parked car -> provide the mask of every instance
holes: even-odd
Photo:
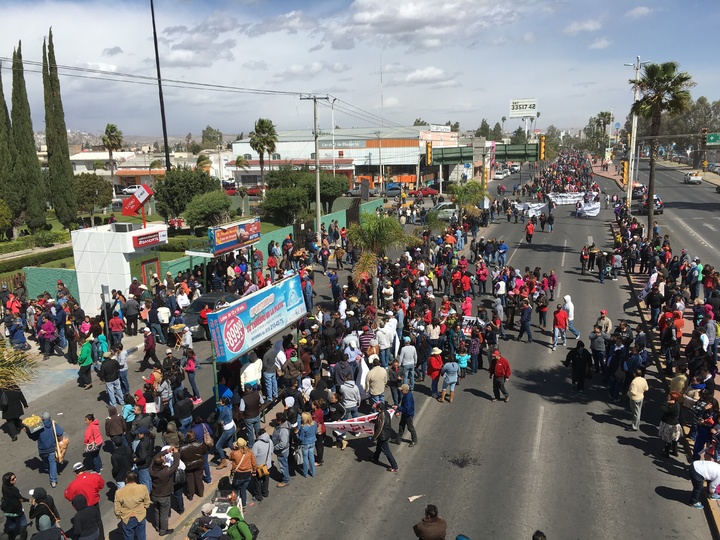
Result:
[[[398,183],[388,183],[385,188],[380,192],[381,196],[387,198],[391,198],[396,197],[401,195],[402,191],[401,185]]]
[[[362,187],[356,187],[351,189],[346,192],[346,196],[351,197],[362,197]],[[378,195],[378,190],[375,188],[368,188],[368,197],[374,197]]]
[[[122,188],[122,193],[126,195],[130,195],[134,193],[139,189],[142,187],[139,185],[130,185],[123,189]]]
[[[195,300],[184,310],[185,322],[191,333],[194,341],[200,340],[205,338],[204,328],[200,325],[199,318],[200,311],[207,305],[213,310],[218,309],[223,303],[231,303],[240,298],[238,294],[223,292],[211,292],[200,296]]]
[[[511,173],[509,169],[504,169],[502,170],[504,177],[509,177]]]
[[[664,214],[664,204],[658,195],[654,195],[654,214]],[[641,215],[643,214],[647,214],[647,205],[648,201],[646,196],[637,204],[637,214]]]
[[[263,188],[263,186],[259,184],[252,186],[248,187],[248,195],[253,196],[260,196]],[[264,188],[267,189],[267,187]]]
[[[692,171],[685,174],[683,179],[683,183],[688,184],[696,184],[698,185],[702,183],[703,177],[701,171]]]
[[[493,177],[494,180],[503,180],[505,179],[505,175],[502,170],[497,170]]]
[[[633,183],[632,192],[632,199],[641,198],[647,193],[647,186],[641,183]]]
[[[453,214],[458,215],[458,208],[455,202],[444,202],[436,205],[431,209],[431,212],[436,212],[439,219],[449,221],[453,215]]]
[[[237,188],[233,186],[234,187],[226,187],[225,186],[224,191],[227,195],[232,196],[237,195]]]
[[[513,174],[520,172],[520,164],[514,163],[516,164],[512,164],[509,169],[512,175]]]
[[[440,192],[438,190],[428,186],[426,186],[419,189],[409,191],[408,195],[414,197],[420,194],[424,197],[428,197],[431,196],[436,195]]]

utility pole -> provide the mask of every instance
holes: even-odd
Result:
[[[163,93],[161,79],[161,75],[159,58],[158,45],[154,9],[154,4],[153,0],[150,0],[151,13],[153,32],[154,47],[158,85],[160,108],[164,146],[164,150],[166,165],[166,169],[169,173],[171,169],[167,131]]]
[[[334,104],[337,98],[333,98],[331,104],[331,111],[332,133],[332,163],[333,169],[332,173],[334,178],[336,174],[336,169],[335,156],[336,152],[335,145],[335,132],[334,109]]]
[[[320,169],[319,146],[318,108],[317,101],[319,99],[329,100],[329,96],[319,97],[315,95],[310,96],[301,96],[300,100],[313,100],[314,108],[314,135],[315,157],[315,184],[316,192],[315,196],[316,212],[316,228],[315,233],[317,238],[320,235],[322,211],[320,193]]]
[[[637,136],[637,114],[633,113],[632,121],[630,147],[628,152],[629,164],[626,191],[626,205],[630,209],[632,197],[632,186],[636,167],[639,160],[636,156]],[[635,83],[633,91],[633,105],[637,102],[639,90],[638,86],[639,78],[639,72],[643,65],[650,62],[641,62],[640,57],[637,55],[635,64],[626,63],[625,66],[632,67],[635,71]],[[653,204],[651,200],[648,204]]]

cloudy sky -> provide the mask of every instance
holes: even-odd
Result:
[[[536,98],[541,116],[537,127],[581,128],[596,112],[612,109],[621,124],[631,103],[631,68],[622,66],[637,57],[658,62],[676,60],[698,83],[692,94],[720,100],[720,71],[711,42],[720,20],[720,2],[708,0],[606,0],[602,2],[578,0],[155,0],[167,113],[169,134],[182,136],[191,131],[196,137],[208,123],[227,134],[248,133],[258,116],[270,117],[280,130],[312,127],[312,103],[293,95],[214,91],[208,87],[186,87],[190,83],[277,92],[329,94],[339,99],[334,122],[342,127],[379,126],[381,115],[389,123],[410,125],[417,116],[431,122],[460,121],[462,129],[475,129],[485,117],[492,123],[507,115],[511,98]],[[3,0],[0,9],[0,57],[8,59],[21,39],[25,61],[41,61],[42,39],[52,25],[58,64],[108,73],[64,70],[61,82],[68,128],[92,132],[102,131],[107,122],[116,123],[126,134],[157,135],[161,134],[157,89],[150,81],[125,76],[155,76],[149,0],[67,0],[63,1]],[[42,87],[39,73],[26,73],[35,130],[43,130]],[[10,101],[9,61],[4,60],[2,74],[6,97]],[[320,128],[330,128],[330,109],[320,107]],[[506,125],[511,130],[521,124],[516,119]]]

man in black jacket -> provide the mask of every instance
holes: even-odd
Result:
[[[140,427],[136,433],[139,443],[134,452],[134,463],[137,467],[138,476],[141,483],[147,487],[150,493],[152,490],[152,480],[150,474],[150,466],[152,461],[152,457],[154,449],[154,441],[147,427]]]
[[[173,532],[173,529],[168,529],[168,524],[171,505],[171,497],[173,493],[174,483],[174,475],[180,463],[180,457],[177,448],[171,447],[165,451],[158,454],[153,458],[150,468],[150,473],[152,481],[151,501],[155,507],[155,521],[154,525],[160,536],[164,536]],[[172,464],[168,467],[165,463],[165,454],[173,453]]]
[[[390,465],[387,469],[388,472],[398,472],[398,465],[389,447],[389,442],[392,438],[392,433],[391,418],[387,410],[384,402],[379,402],[374,405],[378,413],[375,421],[373,439],[376,443],[376,448],[371,461],[378,464],[381,451],[388,458]]]
[[[575,349],[571,350],[567,355],[564,363],[565,367],[571,366],[572,378],[572,389],[584,394],[584,389],[585,379],[591,370],[593,362],[593,357],[585,347],[584,343],[581,339],[577,344]]]
[[[114,357],[114,352],[108,351],[103,354],[103,361],[98,374],[99,377],[105,384],[108,396],[108,401],[110,406],[122,405],[124,403],[120,380],[120,367],[119,363]]]
[[[117,489],[124,487],[126,475],[133,467],[133,453],[130,447],[123,445],[121,436],[115,436],[111,438],[114,445],[114,449],[111,456],[112,476],[115,481]]]

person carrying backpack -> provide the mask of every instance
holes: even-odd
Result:
[[[257,536],[258,528],[246,522],[237,506],[232,506],[227,513],[230,523],[226,531],[226,535],[232,540],[254,540]],[[253,528],[257,532],[253,533]]]

